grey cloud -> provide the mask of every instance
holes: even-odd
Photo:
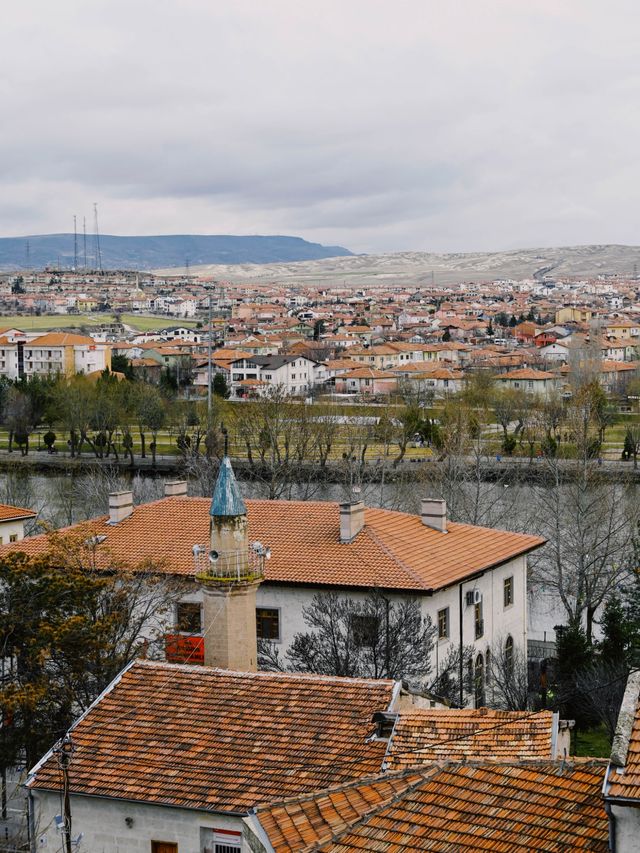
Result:
[[[640,177],[636,153],[640,120],[635,109],[640,88],[635,45],[640,13],[635,2],[616,0],[605,7],[596,0],[539,0],[534,4],[465,0],[399,0],[393,5],[375,0],[330,0],[314,5],[285,0],[244,0],[218,4],[205,0],[95,0],[33,1],[4,11],[0,74],[3,121],[0,131],[0,234],[68,230],[72,213],[83,214],[98,200],[104,230],[120,233],[187,232],[290,233],[369,251],[401,249],[490,249],[520,245],[637,240],[638,213],[630,189]]]

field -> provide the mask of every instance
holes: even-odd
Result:
[[[26,332],[35,331],[45,331],[53,329],[78,329],[82,327],[97,326],[114,321],[114,315],[110,313],[91,313],[74,315],[0,315],[0,328],[16,328]],[[188,321],[167,317],[132,314],[121,314],[121,320],[124,324],[140,331],[150,331],[178,325],[185,327],[192,328],[198,324],[194,321]]]
[[[94,326],[113,321],[113,315],[109,313],[95,313],[90,314],[43,316],[29,315],[0,315],[0,328],[16,328],[26,332],[63,328],[79,328],[83,326]]]

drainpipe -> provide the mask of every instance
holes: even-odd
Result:
[[[463,585],[461,582],[459,585],[459,700],[460,708],[464,708],[464,695],[463,682],[464,674],[463,651]]]
[[[36,849],[35,816],[35,804],[33,794],[30,789],[28,792],[28,840],[30,853],[37,853]]]
[[[602,788],[602,792],[604,796],[604,806],[608,819],[608,844],[610,853],[616,853],[617,848],[616,841],[616,826],[615,817],[611,803],[606,798],[606,793],[608,786],[608,781],[610,769],[610,765],[608,765],[606,771]]]

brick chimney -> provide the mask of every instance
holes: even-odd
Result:
[[[365,506],[363,501],[359,501],[340,504],[340,543],[347,543],[352,542],[363,528],[365,523]]]
[[[424,525],[444,533],[447,533],[447,514],[446,501],[441,499],[423,499],[421,503],[421,518]]]
[[[133,511],[133,491],[120,491],[118,492],[113,492],[109,494],[109,524],[117,524],[130,516]]]
[[[167,497],[187,496],[187,480],[178,480],[176,481],[167,481],[164,485],[164,496]]]
[[[257,671],[256,591],[262,580],[265,548],[258,543],[249,548],[247,511],[238,487],[229,458],[225,456],[221,462],[210,511],[210,549],[208,557],[209,569],[197,576],[204,590],[204,665],[239,671]]]

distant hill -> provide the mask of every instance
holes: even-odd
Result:
[[[144,236],[117,236],[104,234],[99,237],[103,269],[152,269],[162,267],[184,269],[186,265],[283,263],[352,255],[348,249],[338,246],[326,246],[289,236],[176,235]],[[0,238],[0,269],[7,270],[50,267],[71,268],[74,262],[74,234],[39,235],[14,238]],[[87,262],[89,267],[95,267],[95,240],[93,235],[87,235]],[[78,235],[78,266],[84,266],[84,248],[82,235]]]
[[[464,282],[477,282],[505,278],[516,279],[573,276],[589,278],[601,275],[620,275],[631,277],[640,266],[640,247],[607,244],[548,248],[519,249],[500,252],[452,253],[403,252],[374,255],[355,255],[291,263],[283,262],[268,265],[204,266],[194,272],[232,281],[286,281],[322,283],[328,286],[338,284],[356,287],[363,287],[374,283],[396,285],[446,285]]]

